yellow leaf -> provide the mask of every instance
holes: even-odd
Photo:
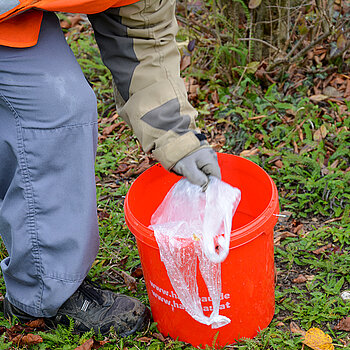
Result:
[[[304,338],[303,343],[312,349],[317,350],[334,350],[334,347],[332,343],[332,338],[328,335],[324,333],[321,329],[317,328],[310,328],[306,333]]]
[[[337,48],[340,50],[344,50],[346,47],[347,43],[346,36],[345,38],[344,34],[340,34],[337,39]]]
[[[313,137],[315,142],[316,141],[320,141],[326,137],[328,133],[327,127],[324,123],[320,128],[315,131]]]
[[[258,7],[261,4],[262,0],[250,0],[249,3],[249,5],[248,5],[250,9],[254,9]]]
[[[260,62],[256,61],[248,63],[247,68],[247,73],[252,74],[254,74],[257,70],[260,64]]]

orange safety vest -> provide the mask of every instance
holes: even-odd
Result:
[[[52,0],[19,0],[19,4],[12,9],[0,15],[0,45],[21,48],[33,46],[37,43],[43,14],[42,10],[50,11],[91,14],[102,12],[111,7],[119,7],[134,3],[140,0]]]

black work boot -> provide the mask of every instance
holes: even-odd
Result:
[[[87,278],[78,289],[60,308],[56,316],[44,320],[49,325],[56,325],[60,324],[69,325],[69,318],[74,319],[74,329],[78,332],[85,332],[93,329],[96,333],[107,334],[112,326],[120,337],[124,337],[144,329],[148,324],[150,317],[150,310],[137,299],[115,293],[111,291],[101,289]],[[5,297],[4,304],[4,317],[9,318],[14,315],[22,322],[28,322],[32,317],[24,313],[9,303]]]

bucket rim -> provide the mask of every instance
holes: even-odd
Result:
[[[237,229],[231,230],[230,245],[230,249],[240,246],[249,242],[274,227],[277,221],[277,215],[279,212],[279,205],[277,188],[274,182],[267,172],[255,163],[248,159],[235,155],[223,153],[217,154],[221,157],[231,156],[243,159],[264,173],[265,176],[269,179],[269,183],[271,187],[271,197],[267,206],[258,216],[246,224],[241,226]],[[155,167],[161,166],[160,164],[156,164],[141,174],[133,183],[129,189],[125,198],[124,205],[125,220],[129,229],[137,239],[148,245],[158,249],[158,247],[153,230],[142,223],[136,218],[130,209],[129,202],[129,197],[133,186],[136,181],[144,176],[147,176],[150,171]],[[174,184],[182,178],[180,177]],[[265,225],[267,228],[262,229]]]

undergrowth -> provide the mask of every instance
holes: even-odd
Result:
[[[283,349],[300,350],[302,346],[301,336],[291,332],[289,325],[292,320],[305,330],[311,327],[319,327],[329,334],[338,348],[349,349],[350,339],[348,333],[333,329],[339,320],[350,314],[350,302],[342,300],[339,293],[350,288],[350,203],[350,173],[349,169],[350,123],[347,112],[339,112],[337,105],[316,103],[310,100],[303,86],[293,95],[284,94],[278,85],[271,85],[265,89],[261,88],[256,77],[248,72],[237,86],[228,86],[214,79],[206,80],[207,74],[214,74],[193,69],[186,72],[204,82],[192,102],[201,111],[198,122],[212,142],[218,136],[224,136],[224,141],[218,151],[242,155],[254,161],[269,173],[278,187],[281,211],[292,214],[286,227],[291,231],[294,222],[304,223],[304,229],[291,237],[287,237],[276,244],[275,253],[277,272],[275,316],[270,325],[253,339],[243,339],[237,344],[227,345],[227,349],[253,350]],[[141,265],[134,238],[125,224],[123,209],[124,198],[133,179],[117,176],[118,162],[136,161],[142,153],[130,130],[126,128],[120,135],[117,131],[99,142],[96,164],[98,210],[100,227],[101,248],[89,275],[105,287],[138,298],[148,305],[147,292],[142,278],[137,279],[136,289],[130,291],[122,273],[130,275]],[[84,32],[72,32],[68,40],[97,96],[100,118],[99,131],[101,136],[105,125],[102,118],[108,118],[115,112],[112,95],[111,76],[102,63],[90,30],[88,26]],[[164,341],[155,336],[158,332],[156,323],[152,323],[144,333],[120,339],[114,331],[108,337],[103,349],[192,349],[190,345],[171,339]],[[74,334],[71,327],[63,327],[39,333],[43,339],[43,344],[33,345],[31,349],[74,349],[93,336],[99,341],[104,338],[89,332],[81,336]],[[6,341],[4,333],[0,339],[0,349],[13,349],[18,347]],[[308,275],[309,279],[305,283],[297,284],[292,281],[300,274]],[[313,253],[319,248],[328,244],[330,248],[319,254]],[[245,52],[235,48],[244,65]],[[8,322],[1,316],[0,324],[9,328]],[[217,98],[215,105],[211,102],[215,91]],[[5,257],[6,251],[2,245],[1,254]],[[2,282],[1,289],[4,295],[5,288]]]

